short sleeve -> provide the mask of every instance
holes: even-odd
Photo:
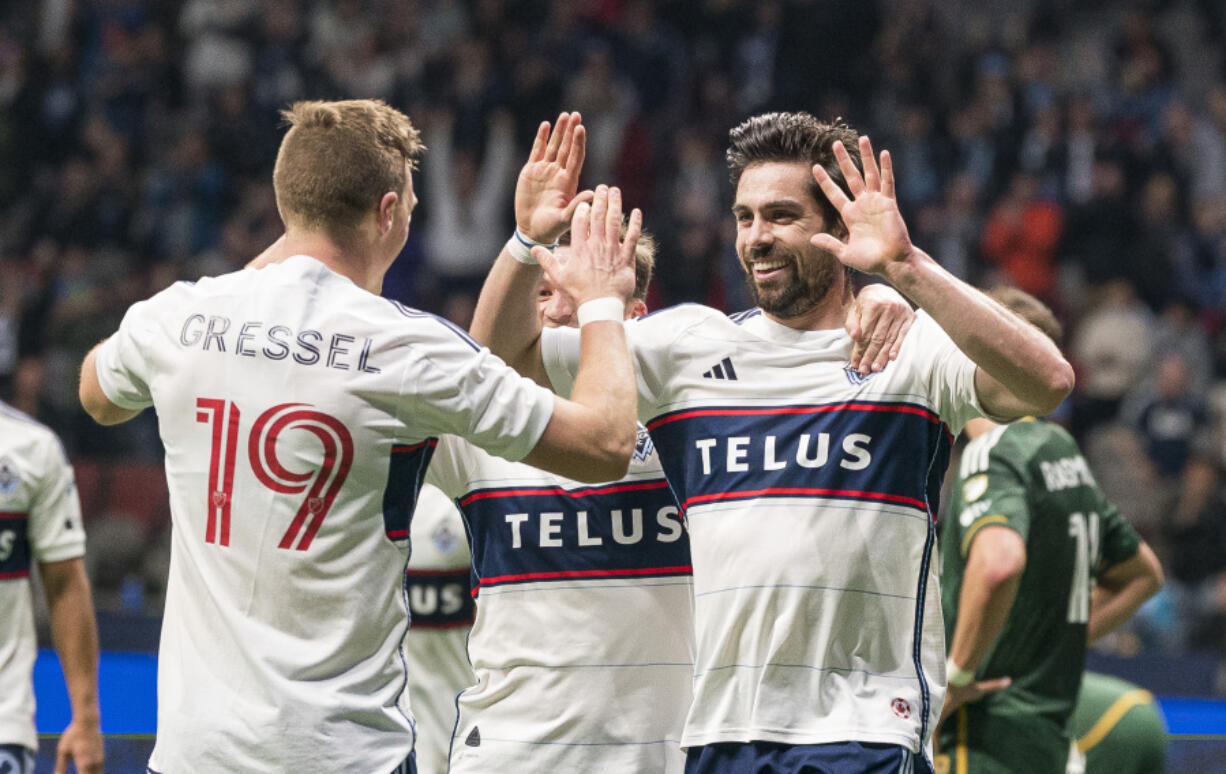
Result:
[[[138,410],[153,405],[149,385],[151,374],[148,344],[150,326],[151,300],[134,304],[125,315],[118,331],[101,345],[96,356],[96,366],[99,383],[104,393],[111,402],[124,409]]]
[[[989,449],[986,468],[971,469],[968,475],[960,481],[962,510],[957,516],[963,533],[959,547],[960,556],[967,557],[975,535],[983,528],[989,526],[1004,526],[1018,533],[1025,542],[1028,536],[1031,515],[1026,496],[1027,478],[1025,471],[1002,453],[999,445]],[[975,454],[975,444],[970,444],[963,454]]]
[[[465,440],[452,435],[441,436],[430,461],[424,483],[430,484],[442,492],[449,498],[453,499],[465,495],[467,481],[465,460],[472,455],[465,453],[472,448]]]
[[[541,351],[544,367],[555,392],[560,395],[569,396],[572,390],[580,359],[580,332],[578,328],[560,327],[562,328],[546,328],[541,331]]]
[[[1101,528],[1101,541],[1100,564],[1096,570],[1100,573],[1136,556],[1142,539],[1134,528],[1127,522],[1114,505],[1109,505],[1102,517]]]
[[[641,416],[646,407],[654,406],[663,392],[673,365],[671,349],[679,331],[694,323],[696,318],[691,310],[702,308],[695,305],[685,305],[659,311],[624,323],[627,342],[634,363]],[[544,328],[541,333],[541,352],[544,368],[554,390],[559,396],[570,397],[580,362],[580,331],[577,327]]]
[[[50,439],[42,446],[42,458],[39,468],[41,472],[31,504],[29,515],[31,558],[39,562],[54,562],[82,557],[85,550],[85,536],[73,470],[58,440]]]
[[[954,434],[959,433],[969,419],[985,415],[980,403],[975,384],[976,364],[962,352],[944,330],[926,312],[919,310],[911,334],[915,339],[914,350],[919,368],[927,370],[927,395],[935,409]]]
[[[408,401],[401,408],[401,421],[427,435],[454,434],[493,454],[512,461],[519,461],[535,447],[551,417],[555,398],[552,393],[517,373],[497,357],[442,320],[431,320],[422,324],[435,327],[424,331],[425,335],[411,346],[400,390],[403,401]]]

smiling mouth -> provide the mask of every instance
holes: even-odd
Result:
[[[767,278],[776,274],[789,265],[789,261],[757,261],[752,264],[752,273],[755,279],[760,279]]]

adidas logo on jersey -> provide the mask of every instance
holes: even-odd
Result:
[[[720,362],[701,375],[705,378],[717,379],[724,380],[737,380],[737,376],[732,363],[729,357],[726,357]]]

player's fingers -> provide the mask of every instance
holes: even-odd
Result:
[[[1007,677],[1002,677],[989,680],[979,681],[974,684],[976,691],[980,697],[992,693],[998,692],[1007,688],[1011,685],[1011,678]]]
[[[529,158],[530,162],[541,161],[544,157],[545,149],[549,138],[550,124],[548,121],[542,121],[538,128],[531,150]]]
[[[558,148],[558,153],[556,159],[559,163],[565,163],[569,155],[571,142],[572,142],[575,125],[573,114],[568,114],[566,124],[562,132],[562,136]]]
[[[871,307],[862,316],[863,329],[861,338],[864,342],[864,353],[858,369],[862,374],[866,374],[870,371],[886,341],[886,333],[882,329],[882,321],[880,313]]]
[[[563,133],[565,129],[565,123],[569,122],[569,114],[564,112],[560,114],[554,126],[554,129],[549,138],[544,158],[545,161],[551,162],[556,160]]]
[[[846,147],[842,141],[835,141],[832,146],[835,158],[842,172],[848,188],[854,197],[860,196],[865,190],[864,182],[859,170],[855,166]]]
[[[637,208],[633,208],[630,214],[625,239],[621,246],[622,252],[622,263],[633,265],[633,258],[641,232],[642,224],[642,212]]]
[[[813,245],[834,255],[837,259],[841,260],[845,250],[846,245],[834,236],[824,233],[820,233],[811,237],[810,241]]]
[[[595,193],[591,190],[584,190],[576,194],[568,204],[562,216],[567,223],[572,222],[575,212],[580,205],[584,203],[591,203]]]
[[[590,215],[590,224],[589,235],[593,238],[602,238],[604,234],[604,223],[608,208],[608,200],[609,190],[607,185],[602,184],[597,186],[593,200]]]
[[[879,171],[875,160],[870,138],[866,135],[862,135],[859,139],[859,144],[864,172],[864,181],[866,189],[870,191],[880,191],[881,185]]]
[[[606,241],[610,244],[618,246],[620,239],[620,232],[622,221],[621,190],[615,186],[610,188],[608,208],[604,224]]]
[[[891,155],[888,150],[883,150],[881,154],[881,167],[882,181],[881,192],[885,195],[891,198],[895,198],[895,181]]]
[[[814,177],[822,191],[835,209],[841,213],[848,205],[850,201],[844,192],[833,180],[823,167],[815,164],[812,170]]]
[[[575,250],[583,249],[587,242],[592,205],[585,200],[576,208],[571,220],[571,241]]]
[[[893,358],[891,354],[896,346],[901,337],[900,332],[903,320],[899,319],[895,319],[889,322],[889,327],[884,337],[883,344],[873,361],[871,365],[872,371],[877,372],[882,371],[889,362]]]
[[[69,753],[68,746],[65,739],[61,738],[61,743],[57,746],[56,759],[54,774],[66,774],[69,757]]]
[[[585,128],[580,124],[575,127],[568,155],[565,161],[565,168],[576,184],[585,158],[586,134]]]
[[[912,315],[908,315],[902,322],[899,333],[895,338],[894,342],[890,349],[889,360],[895,360],[899,356],[901,349],[901,345],[905,338],[912,324],[914,319]]]

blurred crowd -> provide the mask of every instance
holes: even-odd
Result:
[[[0,9],[0,396],[59,430],[75,460],[156,464],[160,449],[152,415],[119,429],[96,429],[75,406],[76,367],[87,348],[114,330],[125,307],[172,282],[237,269],[281,234],[270,174],[281,130],[278,111],[297,99],[379,97],[407,111],[423,131],[428,150],[417,184],[421,201],[406,250],[388,277],[385,294],[467,324],[485,270],[512,228],[510,193],[538,122],[564,109],[581,111],[590,136],[583,182],[618,184],[662,245],[650,307],[697,300],[732,312],[748,305],[732,246],[731,191],[722,157],[728,129],[747,115],[771,109],[804,109],[824,118],[842,117],[895,156],[901,203],[915,240],[955,273],[978,284],[1012,283],[1048,301],[1067,327],[1065,346],[1078,371],[1078,390],[1055,417],[1073,429],[1106,490],[1161,554],[1171,582],[1131,628],[1108,644],[1120,652],[1222,652],[1226,622],[1226,9],[1218,0],[1092,1],[984,0],[33,0]],[[91,513],[100,604],[129,610],[156,605],[166,541],[164,530],[116,513]]]

